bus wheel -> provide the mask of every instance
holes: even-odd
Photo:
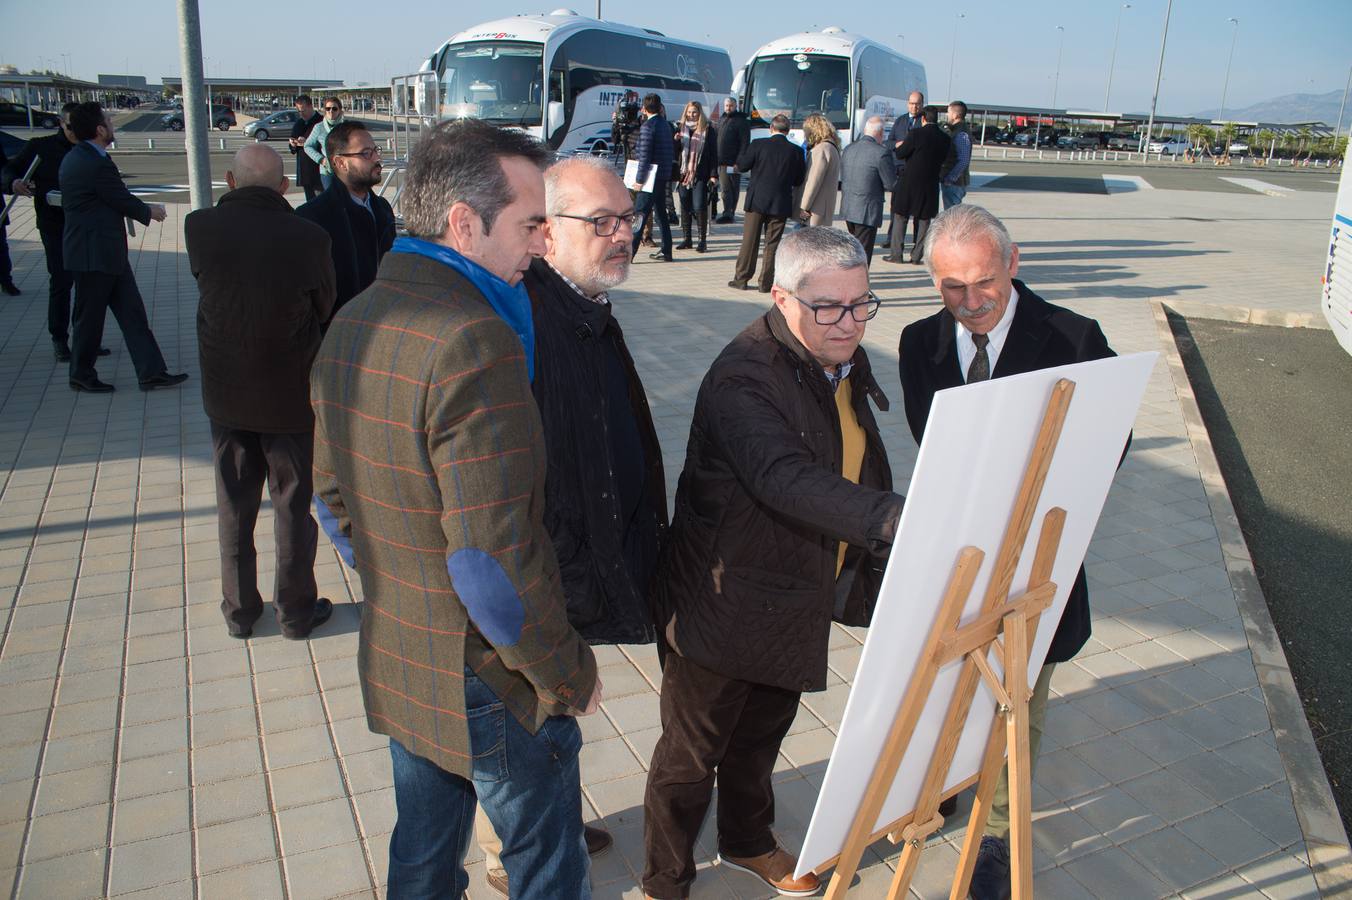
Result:
[[[598,140],[592,144],[589,153],[594,156],[605,156],[609,154],[609,148],[606,142],[602,140]]]

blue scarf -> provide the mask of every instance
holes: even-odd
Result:
[[[535,337],[530,300],[523,284],[514,287],[474,262],[448,247],[415,237],[399,237],[394,242],[390,252],[420,255],[446,265],[464,277],[479,290],[497,313],[515,332],[524,348],[529,380],[533,382]]]

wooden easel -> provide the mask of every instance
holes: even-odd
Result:
[[[1033,450],[1016,497],[979,615],[961,628],[959,622],[985,554],[971,545],[961,550],[919,664],[895,718],[839,857],[821,864],[819,872],[836,865],[825,898],[844,898],[867,846],[885,833],[893,843],[905,842],[888,897],[905,897],[927,838],[945,823],[937,807],[980,681],[998,698],[995,719],[977,780],[978,788],[949,900],[966,899],[992,798],[1007,755],[1009,771],[1011,884],[1013,900],[1032,900],[1031,767],[1028,726],[1029,652],[1040,615],[1053,600],[1057,586],[1049,580],[1059,546],[1066,513],[1055,507],[1044,516],[1027,591],[1015,597],[1008,596],[1074,392],[1074,383],[1063,378],[1054,385]],[[914,812],[875,832],[874,827],[941,668],[961,658],[964,662]],[[993,649],[1002,661],[1004,680],[997,679],[987,657]]]

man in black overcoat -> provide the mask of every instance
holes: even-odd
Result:
[[[951,146],[951,140],[937,125],[938,112],[936,107],[928,106],[923,111],[924,125],[917,129],[912,129],[907,138],[895,151],[898,159],[906,162],[899,172],[897,186],[892,195],[893,231],[895,237],[886,260],[896,263],[903,262],[904,238],[909,220],[915,219],[914,242],[910,262],[917,265],[923,262],[923,247],[929,223],[938,212],[940,195],[939,174]]]
[[[1015,277],[1020,256],[1002,222],[982,207],[963,203],[941,212],[930,227],[926,252],[928,267],[945,306],[941,311],[904,328],[899,346],[900,370],[907,420],[917,444],[921,442],[935,392],[973,382],[1115,356],[1096,321],[1046,302]],[[1031,757],[1035,762],[1043,732],[1050,682],[1055,665],[1072,659],[1089,639],[1091,628],[1085,571],[1080,568],[1029,703]],[[1010,893],[1008,853],[1009,803],[1007,771],[997,786],[971,885],[973,900],[1008,900]]]
[[[302,150],[314,126],[323,120],[323,115],[315,109],[309,96],[303,94],[297,96],[294,102],[299,118],[293,126],[288,143],[290,151],[296,158],[296,185],[303,188],[307,202],[313,199],[322,189],[319,165]]]

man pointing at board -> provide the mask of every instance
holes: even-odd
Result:
[[[1015,278],[1020,256],[1002,222],[982,207],[964,204],[950,207],[934,218],[926,238],[923,256],[945,309],[904,329],[899,343],[900,373],[908,422],[917,443],[921,441],[936,391],[978,381],[1115,356],[1096,321],[1048,303]],[[1089,639],[1090,621],[1085,572],[1081,566],[1029,702],[1031,760],[1035,761],[1043,731],[1051,677],[1056,664],[1072,659]],[[1003,900],[1010,897],[1008,772],[1004,772],[997,786],[971,885],[972,900]],[[939,812],[950,815],[953,807],[944,805]]]
[[[831,621],[867,625],[904,501],[892,488],[890,465],[869,403],[888,408],[860,342],[880,303],[869,288],[866,255],[858,240],[842,231],[814,226],[782,240],[770,307],[723,350],[700,385],[668,543],[656,583],[655,609],[663,667],[660,738],[654,750],[645,793],[645,893],[652,898],[685,898],[695,877],[694,845],[718,780],[717,843],[720,864],[751,874],[782,895],[808,895],[820,887],[816,875],[793,878],[796,859],[780,847],[771,827],[775,817],[771,778],[779,747],[797,713],[800,693],[825,690]]]

